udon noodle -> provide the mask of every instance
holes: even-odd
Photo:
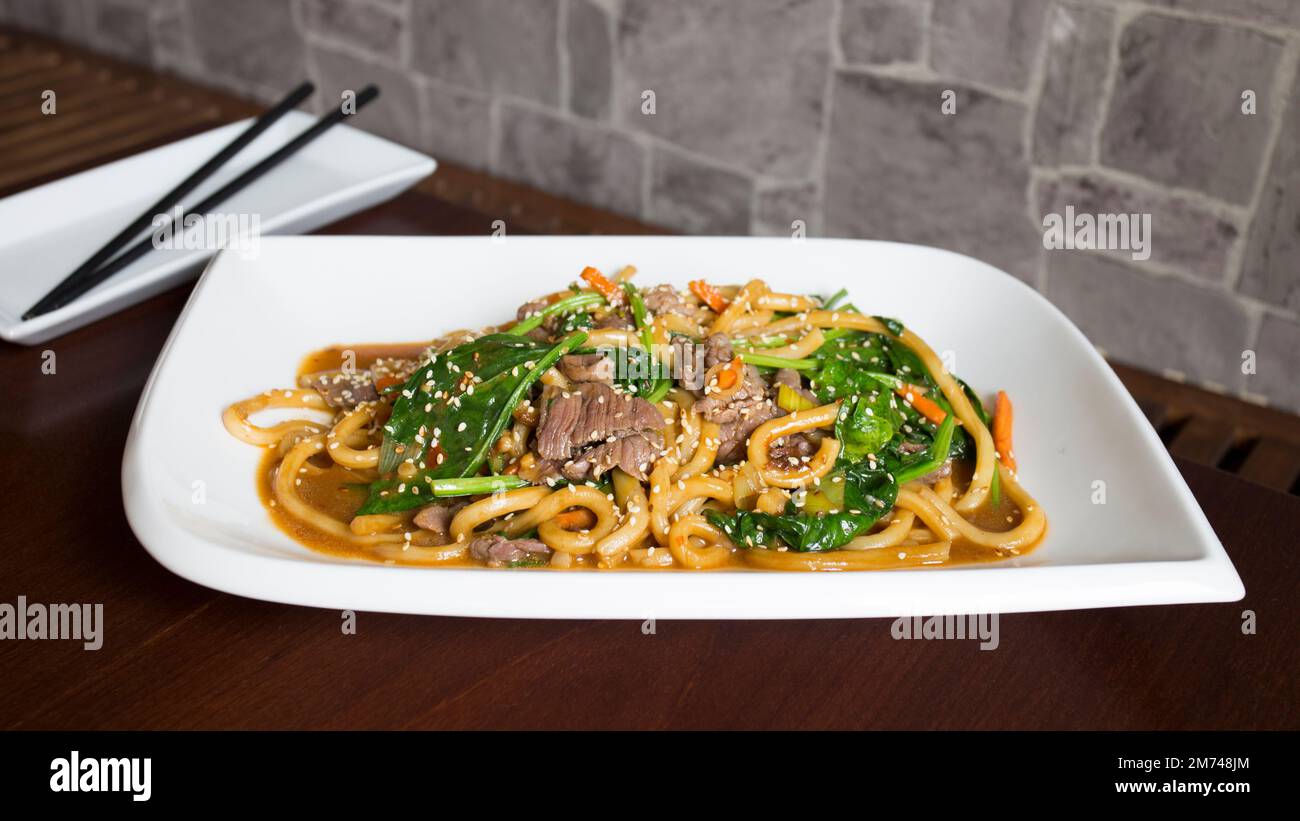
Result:
[[[513,322],[479,331],[458,331],[420,345],[334,347],[307,357],[295,388],[272,390],[232,403],[224,412],[224,427],[237,439],[266,450],[258,475],[262,497],[275,523],[309,548],[383,562],[412,565],[624,569],[878,570],[992,561],[1032,551],[1046,532],[1045,514],[1020,483],[1011,446],[1011,401],[1000,392],[990,414],[976,392],[950,372],[924,339],[895,320],[871,316],[835,297],[775,293],[760,279],[736,286],[634,287],[630,266],[609,278],[588,267],[579,282],[522,306]]]

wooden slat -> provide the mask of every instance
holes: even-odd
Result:
[[[1231,426],[1218,419],[1205,416],[1193,416],[1182,428],[1169,446],[1170,452],[1176,456],[1207,466],[1217,466],[1231,446],[1234,438],[1234,431]]]
[[[47,70],[36,73],[24,72],[0,82],[0,103],[7,107],[28,97],[34,96],[38,98],[41,91],[48,89],[56,90],[64,83],[80,83],[85,81],[87,73],[92,71],[84,61],[71,61],[62,63]]]
[[[111,77],[102,84],[81,86],[59,93],[57,97],[56,115],[49,115],[44,112],[38,102],[34,104],[30,101],[26,104],[3,114],[5,127],[0,130],[0,136],[23,127],[70,114],[89,111],[103,112],[130,104],[132,96],[146,93],[138,79]]]
[[[25,50],[0,54],[0,83],[8,81],[12,78],[27,75],[33,72],[45,73],[61,63],[64,59],[56,52],[39,50]]]
[[[17,190],[25,183],[58,174],[67,173],[105,162],[192,134],[206,126],[215,126],[221,122],[211,111],[198,111],[134,131],[126,131],[109,138],[81,144],[73,150],[52,154],[38,161],[8,166],[0,166],[0,190]]]
[[[1225,424],[1234,429],[1255,432],[1300,444],[1300,426],[1295,415],[1274,409],[1245,402],[1227,395],[1207,391],[1189,384],[1175,382],[1118,362],[1111,361],[1110,365],[1134,397],[1140,402],[1161,403],[1195,417],[1201,416],[1223,420]]]
[[[195,118],[211,118],[213,112],[178,111],[169,106],[142,99],[140,105],[131,106],[110,116],[102,117],[89,128],[56,132],[39,141],[30,141],[7,152],[7,156],[14,161],[33,161],[68,152],[74,152],[82,146],[91,145],[123,135],[146,134],[152,131],[175,129],[174,122]]]
[[[1300,445],[1274,437],[1265,437],[1257,441],[1238,473],[1243,478],[1283,492],[1289,491],[1300,477]]]
[[[124,118],[128,120],[171,115],[172,106],[159,100],[152,94],[126,93],[86,99],[79,106],[68,109],[60,102],[57,113],[31,122],[15,123],[0,132],[0,148],[19,148],[25,143],[36,145],[43,144],[58,134],[72,133],[80,135],[104,133]]]

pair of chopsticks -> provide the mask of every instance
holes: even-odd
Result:
[[[269,127],[307,98],[315,90],[311,82],[304,82],[255,121],[199,168],[162,197],[69,275],[22,316],[24,321],[63,307],[152,250],[153,237],[147,237],[115,257],[117,253],[142,231],[151,225],[157,215],[166,215],[187,194],[191,192]],[[216,207],[293,155],[327,130],[358,111],[380,94],[377,86],[369,85],[357,93],[353,106],[335,108],[286,144],[189,209],[188,213],[206,216]]]

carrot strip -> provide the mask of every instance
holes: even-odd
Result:
[[[1014,472],[1017,468],[1013,452],[1012,439],[1013,411],[1009,398],[1004,391],[999,391],[996,398],[995,409],[993,420],[992,434],[996,451],[1002,464]]]
[[[720,314],[727,308],[729,303],[715,287],[703,280],[693,280],[689,284],[691,291],[712,310]]]
[[[744,366],[743,361],[738,355],[722,369],[718,372],[717,381],[718,387],[724,390],[729,389],[736,384],[740,379],[740,374]]]
[[[593,513],[585,508],[578,508],[558,513],[553,520],[563,529],[568,530],[588,529],[595,524],[596,519]]]
[[[381,392],[387,388],[394,385],[402,384],[404,380],[398,378],[394,376],[384,376],[375,381],[375,389]]]
[[[593,267],[587,266],[581,274],[581,278],[604,297],[607,302],[613,303],[621,299],[622,291],[618,285],[606,277],[599,271]]]
[[[946,412],[937,404],[924,395],[925,389],[908,383],[905,383],[894,391],[909,402],[915,410],[928,420],[936,424],[941,424],[947,416]]]

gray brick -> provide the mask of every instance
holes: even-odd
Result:
[[[166,2],[155,5],[150,16],[150,35],[153,46],[152,63],[156,68],[183,76],[198,79],[204,74],[198,58],[187,6],[178,2]]]
[[[485,169],[489,166],[491,138],[491,103],[487,97],[445,85],[436,81],[425,81],[423,91],[425,124],[422,145],[437,158],[445,159],[478,169]]]
[[[1033,154],[1036,164],[1090,164],[1094,147],[1094,135],[1100,116],[1110,58],[1114,14],[1111,10],[1063,2],[1052,8],[1047,27],[1047,57],[1044,81],[1037,109],[1034,131]]]
[[[87,6],[86,0],[8,0],[4,13],[6,21],[25,29],[82,44],[88,43]]]
[[[151,61],[152,47],[147,7],[135,2],[114,2],[110,0],[102,0],[87,7],[87,25],[90,42],[96,50],[126,60]]]
[[[612,75],[612,26],[608,15],[603,9],[588,0],[571,0],[568,9],[566,35],[571,110],[580,115],[595,119],[607,119],[610,111]]]
[[[286,90],[297,84],[305,74],[303,42],[294,25],[288,4],[263,2],[259,0],[224,0],[219,3],[200,2],[189,4],[197,48],[204,68],[215,77],[239,83]]]
[[[1180,371],[1193,380],[1214,382],[1239,391],[1245,382],[1240,366],[1248,337],[1248,316],[1245,309],[1225,293],[1167,277],[1152,276],[1088,251],[1048,251],[1046,295],[1082,329],[1090,340],[1118,360],[1158,371],[1165,369]]]
[[[631,216],[639,216],[644,151],[632,139],[594,124],[578,123],[520,106],[502,105],[496,172],[513,179],[564,196]]]
[[[1253,192],[1273,114],[1268,109],[1268,98],[1283,44],[1278,39],[1238,27],[1175,18],[1145,13],[1126,26],[1120,41],[1120,64],[1102,138],[1101,157],[1103,163],[1167,184],[1196,189],[1236,203],[1246,203]],[[1258,94],[1258,113],[1249,117],[1241,112],[1241,93],[1250,88]]]
[[[935,70],[946,76],[1017,90],[1027,89],[1040,42],[1048,0],[982,0],[978,3],[967,0],[935,0],[931,23],[931,62]]]
[[[523,3],[512,0],[425,0],[412,5],[413,49],[412,62],[417,69],[435,78],[486,92],[509,94],[553,105],[559,102],[558,0],[529,0]]]
[[[399,62],[403,21],[401,15],[391,6],[360,2],[356,0],[302,0],[301,7],[304,28],[311,33],[356,47],[385,62]]]
[[[769,236],[793,236],[793,224],[797,219],[803,222],[807,236],[818,236],[821,230],[820,200],[817,186],[813,183],[798,183],[763,189],[758,194],[752,234]]]
[[[1211,281],[1221,282],[1225,278],[1229,254],[1240,233],[1235,224],[1175,195],[1150,192],[1097,176],[1078,176],[1068,175],[1056,180],[1044,180],[1038,187],[1039,214],[1053,213],[1064,215],[1066,206],[1073,206],[1076,214],[1151,214],[1150,262],[1174,267]],[[1118,255],[1131,260],[1130,251],[1113,251]]]
[[[1293,310],[1300,310],[1300,75],[1294,81],[1285,120],[1276,145],[1260,201],[1251,226],[1240,286],[1242,292]]]
[[[927,3],[916,0],[845,0],[842,7],[839,37],[844,58],[847,63],[879,65],[895,63],[911,63],[921,60],[924,34],[929,8]]]
[[[1029,216],[1027,196],[1028,171],[1024,156],[1023,126],[1027,112],[1022,105],[957,86],[957,114],[941,114],[941,94],[948,86],[840,73],[836,78],[825,184],[825,233],[912,242],[942,247],[975,256],[1028,281],[1034,277],[1042,247],[1040,231]]]
[[[1271,315],[1265,315],[1257,344],[1256,374],[1246,376],[1248,391],[1268,397],[1271,403],[1300,413],[1300,323]]]
[[[327,46],[311,46],[311,55],[318,72],[317,83],[317,97],[323,107],[330,108],[341,105],[343,92],[349,90],[355,92],[371,82],[379,86],[382,94],[349,124],[411,147],[422,148],[419,91],[411,75]]]
[[[750,204],[754,182],[744,175],[706,165],[671,151],[656,149],[651,155],[652,171],[648,218],[651,222],[691,234],[734,235],[747,234],[750,222]]]
[[[618,34],[620,62],[615,108],[624,122],[704,155],[782,180],[805,178],[811,173],[822,116],[826,75],[830,62],[828,35],[832,11],[830,0],[752,0],[743,4],[713,0],[628,0],[623,7]],[[656,96],[656,114],[641,114],[643,90],[652,90]]]
[[[1148,4],[1188,11],[1203,12],[1233,17],[1264,24],[1281,24],[1300,26],[1300,3],[1292,0],[1148,0]]]

